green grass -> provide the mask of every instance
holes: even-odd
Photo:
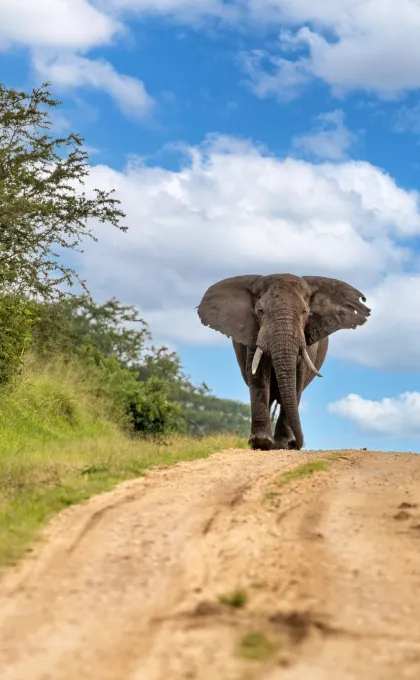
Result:
[[[317,461],[311,461],[298,466],[295,468],[286,472],[281,475],[278,481],[279,484],[284,485],[301,479],[310,476],[316,472],[321,471],[327,469],[330,465],[332,461],[326,460],[319,460]]]
[[[0,451],[1,461],[12,459],[23,450],[32,452],[49,443],[68,442],[79,439],[113,435],[117,427],[106,419],[106,406],[92,394],[92,390],[88,376],[74,364],[65,365],[58,362],[42,369],[31,363],[27,366],[22,377],[16,384],[13,390],[8,389],[0,392]]]
[[[83,373],[78,374],[76,369],[57,365],[40,370],[28,367],[23,378],[12,391],[0,393],[0,567],[13,564],[29,549],[45,524],[54,514],[69,506],[83,501],[98,493],[110,490],[118,483],[142,475],[153,466],[165,466],[181,461],[199,459],[226,448],[242,448],[246,446],[245,441],[235,436],[214,436],[199,440],[187,437],[173,437],[160,441],[129,439],[106,416],[106,409],[92,395]]]
[[[239,589],[228,595],[221,595],[218,600],[223,604],[224,604],[233,608],[241,608],[245,606],[248,599],[246,591]]]
[[[334,458],[342,457],[341,452],[335,451],[326,453],[327,458],[325,459],[311,461],[302,464],[281,474],[279,478],[275,482],[277,489],[288,484],[292,483],[311,476],[315,473],[329,468]],[[263,502],[275,500],[274,499],[281,496],[280,490],[271,490],[264,493],[262,497]]]
[[[275,652],[275,646],[271,640],[269,640],[265,634],[257,631],[256,631],[245,634],[240,640],[237,649],[237,655],[249,660],[264,660],[270,657]]]

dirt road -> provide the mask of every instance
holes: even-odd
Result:
[[[7,573],[0,582],[0,680],[246,680],[420,679],[420,455],[359,452],[324,453],[228,451],[204,460],[159,470],[61,514],[47,529],[45,541],[17,570]],[[307,467],[284,477],[284,472],[309,462],[330,459],[327,468],[304,477]]]

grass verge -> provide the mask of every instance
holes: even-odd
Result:
[[[244,443],[236,437],[216,436],[198,440],[187,438],[174,438],[161,443],[129,440],[116,432],[112,437],[95,438],[57,445],[49,444],[38,448],[33,452],[21,450],[14,460],[5,461],[0,470],[0,567],[12,564],[26,552],[46,522],[56,513],[70,505],[84,501],[96,494],[110,490],[118,483],[141,475],[154,466],[169,465],[182,461],[198,459],[224,449],[244,447]]]
[[[98,493],[110,490],[118,483],[144,474],[150,468],[205,457],[220,450],[246,447],[246,442],[235,436],[214,436],[199,440],[187,437],[172,437],[160,442],[128,438],[113,424],[107,420],[99,402],[93,400],[81,376],[50,368],[43,373],[28,373],[12,392],[0,395],[0,568],[15,563],[31,546],[45,524],[54,514],[71,505],[85,500]]]

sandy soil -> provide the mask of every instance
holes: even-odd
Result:
[[[277,482],[281,473],[304,462],[325,458],[326,453],[232,451],[218,454],[206,460],[161,469],[61,514],[47,529],[45,539],[32,556],[4,576],[0,584],[0,680],[253,680],[420,679],[420,455],[342,451],[329,469],[280,487]],[[238,588],[245,589],[249,601],[240,609],[218,602]]]

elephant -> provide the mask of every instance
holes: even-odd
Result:
[[[327,353],[329,335],[340,329],[354,329],[367,321],[371,311],[364,303],[366,299],[362,293],[344,281],[320,276],[298,276],[291,274],[243,275],[221,280],[208,288],[196,310],[202,324],[220,332],[231,339],[242,376],[250,391],[251,413],[251,431],[249,443],[253,449],[267,450],[276,449],[302,449],[304,442],[298,406],[303,391],[319,373]],[[281,405],[273,437],[271,428],[270,411],[274,401]]]

